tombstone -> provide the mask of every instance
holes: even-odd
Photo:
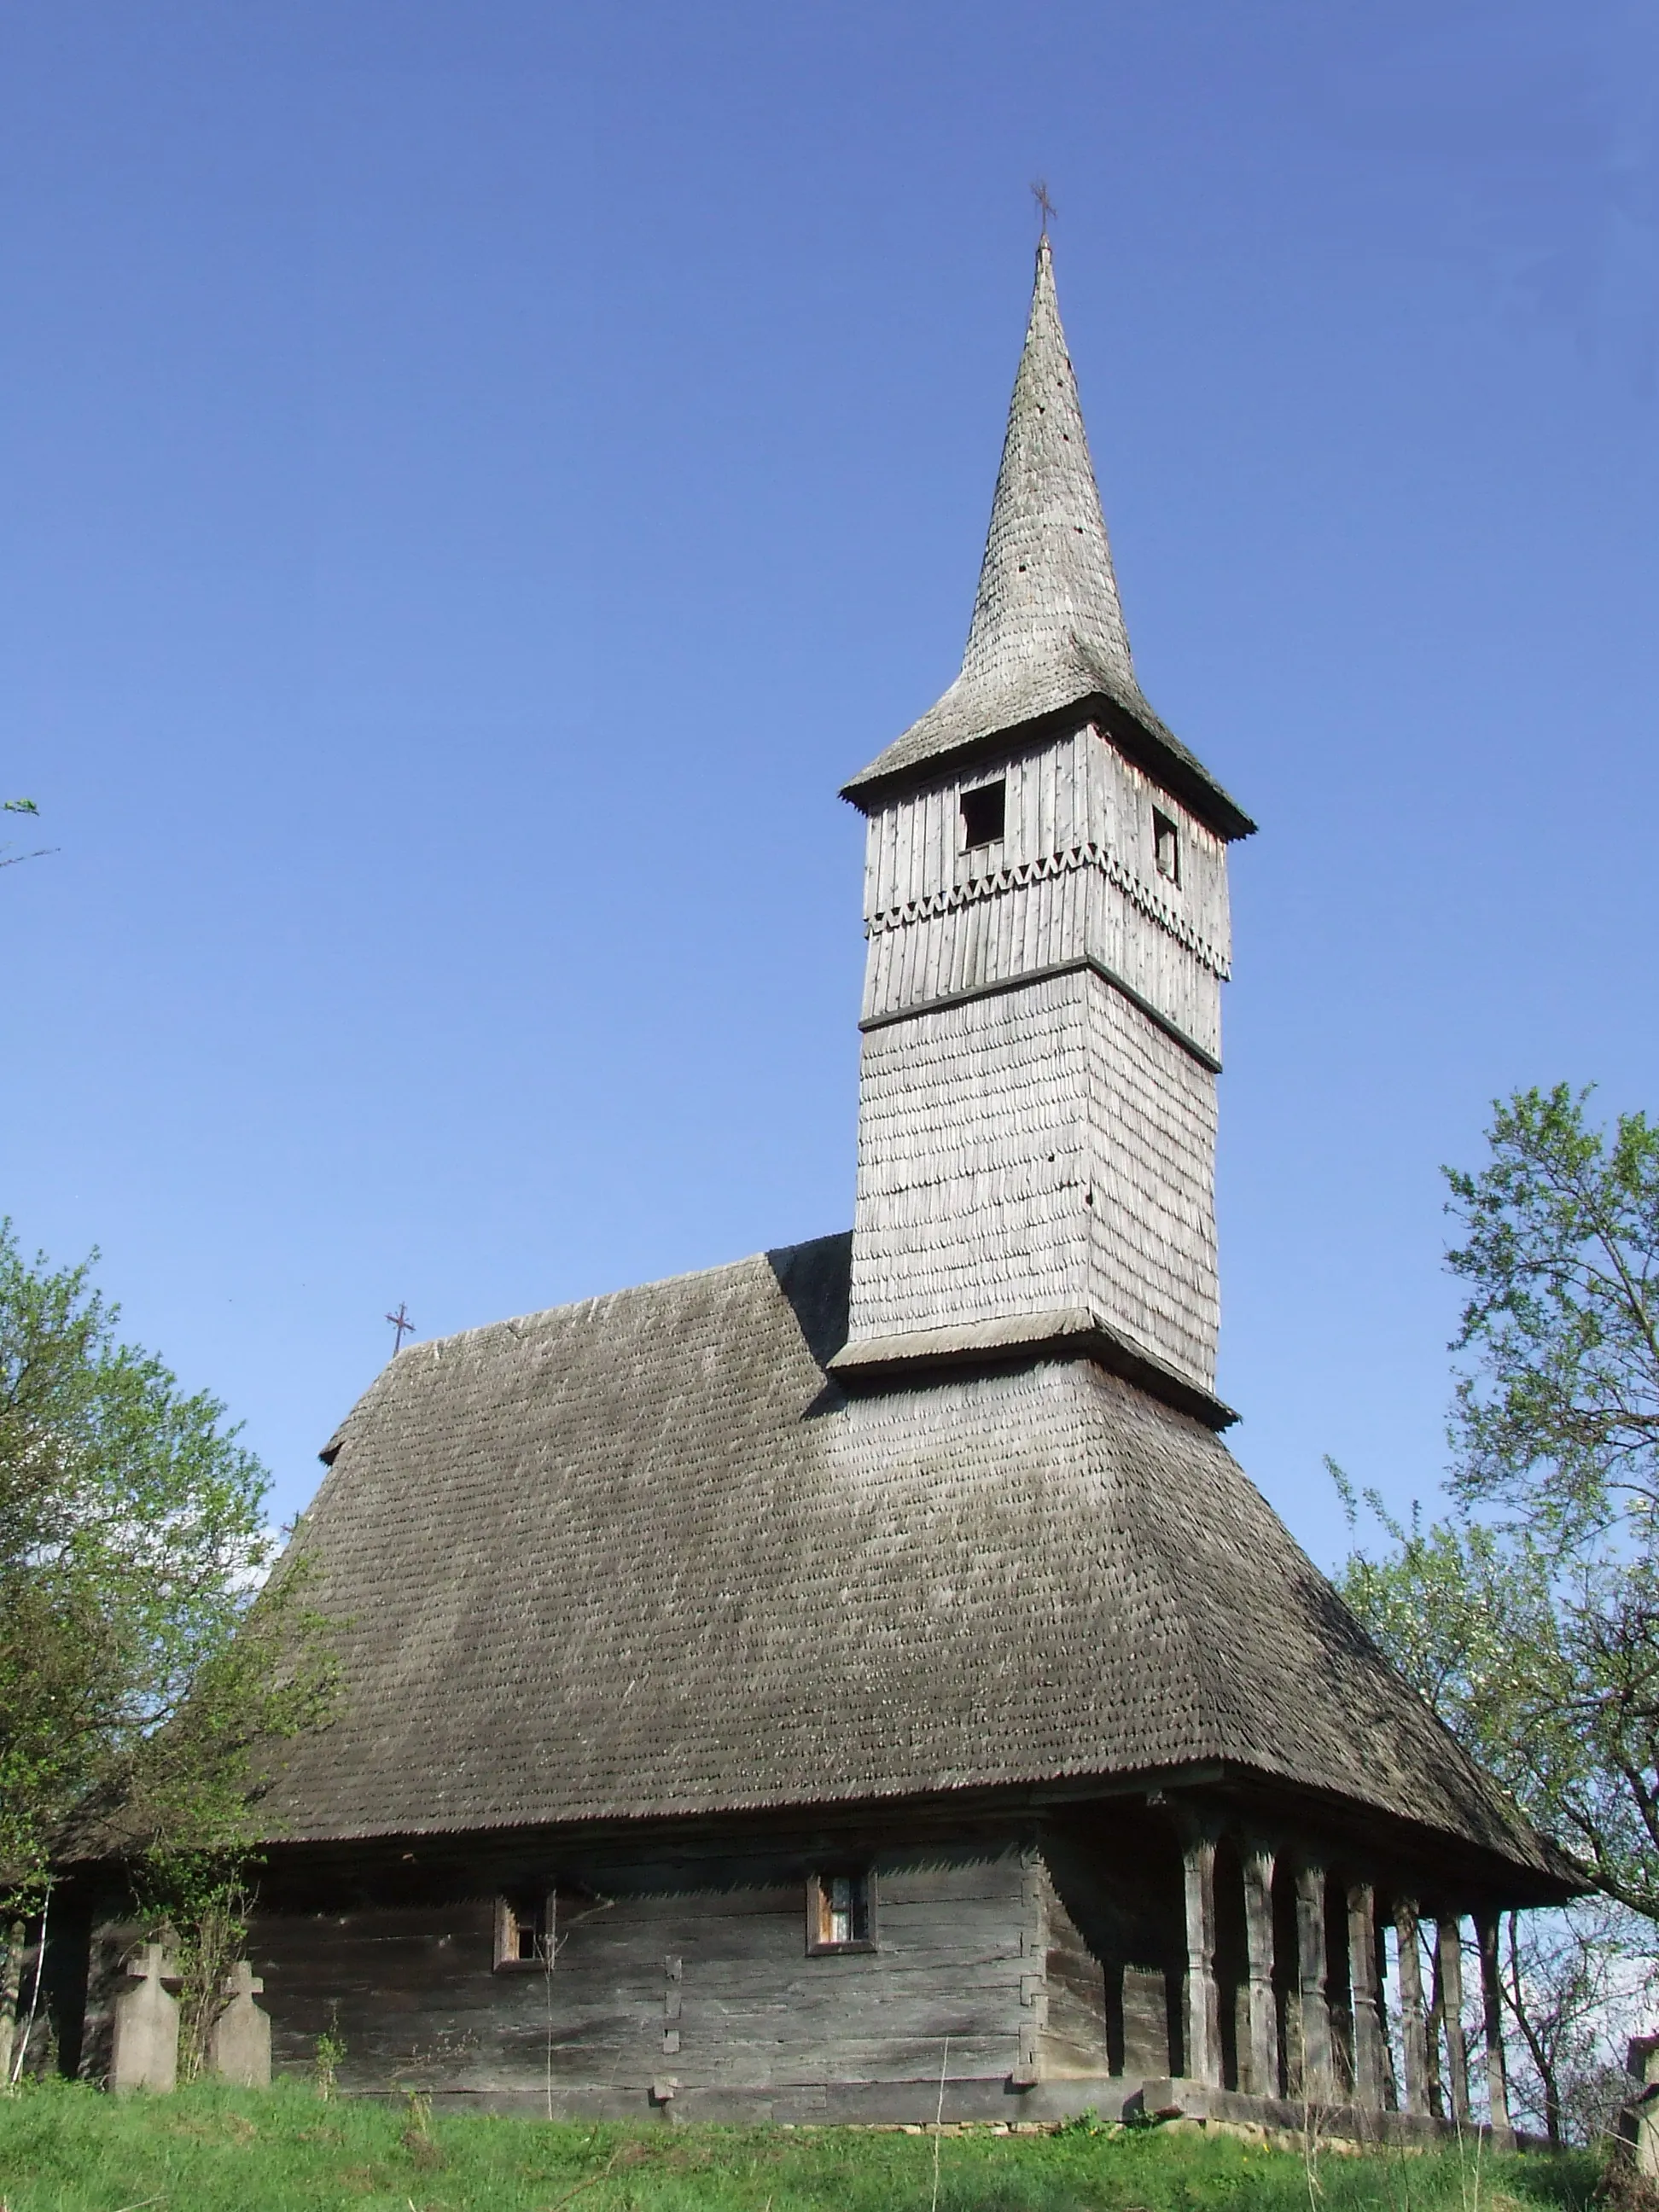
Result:
[[[1637,2170],[1650,2178],[1659,2178],[1659,2036],[1648,2035],[1630,2039],[1626,2069],[1638,2087],[1620,2110],[1619,2133],[1630,2148]]]
[[[247,2087],[263,2088],[270,2087],[271,2075],[271,2023],[269,2016],[253,2000],[264,1989],[263,1980],[254,1976],[248,1960],[237,1960],[224,1984],[229,2001],[214,2024],[210,2042],[210,2063],[212,2073],[222,2080]]]
[[[146,1943],[126,1960],[125,1971],[137,1984],[124,1990],[115,2002],[111,2089],[120,2094],[143,2088],[154,2093],[170,2093],[176,2087],[179,2022],[178,2002],[163,1985],[166,1979],[177,1979],[173,1963],[164,1960],[164,1946],[157,1941]]]

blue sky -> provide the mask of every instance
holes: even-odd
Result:
[[[1659,622],[1659,32],[1640,5],[1362,4],[727,5],[14,0],[0,12],[4,421],[0,434],[0,791],[36,798],[52,857],[0,872],[0,1211],[59,1259],[97,1245],[130,1332],[229,1401],[293,1511],[313,1486],[315,1451],[390,1351],[390,1305],[434,1334],[844,1225],[851,1217],[860,966],[860,826],[836,789],[939,694],[958,661],[1027,300],[1036,174],[1054,194],[1057,272],[1142,681],[1154,704],[1263,824],[1234,858],[1237,945],[1222,1097],[1223,1377],[1240,1456],[1318,1558],[1342,1545],[1322,1453],[1403,1503],[1437,1481],[1455,1294],[1442,1270],[1441,1162],[1476,1158],[1489,1099],[1521,1082],[1597,1081],[1607,1108],[1659,1104],[1653,975]]]

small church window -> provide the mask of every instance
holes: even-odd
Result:
[[[1180,882],[1180,857],[1178,832],[1175,822],[1161,811],[1154,811],[1153,819],[1155,860],[1158,872],[1178,885]]]
[[[869,1870],[847,1870],[811,1875],[807,1886],[808,1952],[815,1954],[873,1949],[872,1885]]]
[[[496,1901],[495,1949],[495,1965],[497,1970],[543,1970],[547,1963],[553,1938],[554,1899],[550,1893],[544,1898],[523,1894],[499,1897]]]
[[[1002,780],[963,793],[960,804],[964,848],[970,849],[1001,841],[1005,833],[1006,799],[1006,780]]]

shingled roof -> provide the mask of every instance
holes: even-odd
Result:
[[[1059,315],[1049,242],[1045,234],[1039,244],[1030,314],[1011,406],[970,629],[960,674],[937,703],[846,787],[843,795],[863,805],[922,770],[1068,708],[1100,712],[1225,837],[1249,835],[1253,822],[1151,708],[1135,674],[1073,372]]]
[[[1550,1881],[1557,1863],[1376,1652],[1212,1431],[1084,1359],[938,1378],[923,1388],[848,1396],[825,1371],[845,1334],[850,1240],[841,1236],[404,1349],[343,1423],[304,1534],[320,1605],[337,1619],[346,1689],[340,1718],[292,1746],[264,1808],[270,1839],[343,1838],[877,1800],[992,1785],[1143,1775],[1212,1761],[1330,1792],[1478,1846]]]

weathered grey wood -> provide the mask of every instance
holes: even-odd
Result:
[[[1106,2031],[1103,1973],[1101,1961],[1091,1953],[1060,1898],[1051,1895],[1048,1911],[1048,1945],[1047,1962],[1048,2021],[1042,2044],[1043,2077],[1103,2075],[1111,2071]]]
[[[1246,2014],[1248,2027],[1248,2081],[1243,2085],[1255,2094],[1265,2096],[1279,2094],[1277,2020],[1273,1986],[1274,1956],[1273,1897],[1273,1852],[1261,1843],[1247,1844],[1241,1856],[1243,1879],[1248,1967]]]
[[[1122,2035],[1121,2057],[1109,2070],[1129,2079],[1146,2077],[1166,2078],[1176,2069],[1170,2025],[1171,2004],[1169,1972],[1164,1967],[1123,1962],[1118,1966],[1118,2001]]]
[[[1015,2061],[1012,2078],[1018,2087],[1031,2087],[1042,2078],[1045,2039],[1048,2016],[1048,1969],[1050,1888],[1046,1869],[1036,1852],[1026,1853],[1022,1866],[1020,1905],[1021,1952]]]
[[[1437,1950],[1446,2051],[1446,2082],[1453,2119],[1465,2124],[1471,2116],[1468,2069],[1468,2056],[1463,2020],[1462,1950],[1461,1929],[1456,1917],[1442,1917],[1437,1921]]]
[[[895,799],[872,814],[866,866],[868,960],[850,1344],[872,1344],[1068,1305],[1086,1309],[1204,1390],[1212,1387],[1217,1309],[1213,1243],[1214,1072],[1219,1064],[1218,991],[1229,959],[1223,842],[1086,721],[1048,741]],[[963,848],[959,829],[962,793],[1000,779],[1006,787],[1006,836],[994,847]],[[1159,811],[1177,821],[1184,860],[1178,884],[1157,872],[1152,824]]]
[[[1402,2104],[1405,2111],[1423,2115],[1430,2112],[1428,2047],[1422,1978],[1418,1906],[1413,1899],[1398,1897],[1394,1903],[1401,2000],[1400,2014],[1404,2074]]]
[[[1488,1911],[1474,1916],[1480,1963],[1487,2100],[1489,2122],[1494,2131],[1506,2136],[1510,2130],[1506,2061],[1504,2034],[1499,1946],[1500,1923],[1497,1914]]]
[[[866,1034],[861,1079],[860,1196],[854,1235],[850,1359],[860,1346],[946,1327],[959,1331],[1063,1309],[1089,1313],[1206,1393],[1212,1389],[1217,1313],[1212,1186],[1215,1103],[1212,1078],[1100,976],[1086,968]]]
[[[1353,2095],[1355,2104],[1363,2110],[1381,2111],[1384,2103],[1384,2036],[1378,2006],[1379,1984],[1375,1894],[1370,1882],[1358,1881],[1347,1885],[1346,1907],[1349,1972],[1353,2038]]]
[[[1214,1881],[1216,1837],[1203,1826],[1190,1826],[1182,1839],[1182,1869],[1187,1940],[1186,2009],[1187,2053],[1184,2072],[1191,2079],[1217,2087],[1221,2086],[1219,1995],[1214,1971],[1216,1923]]]
[[[809,1956],[805,1939],[804,1878],[780,1882],[757,1859],[750,1881],[732,1863],[719,1888],[696,1886],[708,1869],[670,1861],[617,1862],[603,1869],[611,1893],[560,1896],[557,1954],[549,1972],[496,1971],[493,1899],[363,1909],[328,1916],[260,1914],[254,1927],[255,1959],[265,1984],[277,2070],[306,2067],[325,2027],[344,2039],[346,2087],[443,2087],[495,2094],[545,2081],[650,2084],[670,2059],[678,2081],[744,2087],[776,2080],[911,2079],[918,2063],[935,2068],[946,2036],[960,2065],[994,2050],[999,2074],[1041,2068],[1048,1995],[1042,1865],[1009,1848],[953,1848],[876,1859],[878,1949]]]
[[[1298,2087],[1301,2095],[1310,2103],[1329,2103],[1334,2090],[1331,2025],[1327,1991],[1327,1942],[1325,1903],[1325,1874],[1322,1867],[1305,1858],[1297,1867],[1296,1881],[1302,2076]]]

